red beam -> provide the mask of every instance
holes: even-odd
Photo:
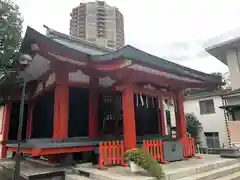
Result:
[[[60,154],[70,153],[79,152],[84,152],[91,151],[96,147],[92,146],[85,146],[81,147],[68,147],[50,148],[21,148],[21,152],[25,153],[23,154],[28,154],[33,156],[34,157],[49,155]],[[16,152],[17,148],[13,147],[8,147],[8,150],[14,152]]]

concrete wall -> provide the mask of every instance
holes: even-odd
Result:
[[[229,69],[230,75],[230,79],[232,86],[233,90],[236,89],[240,88],[240,83],[239,79],[240,75],[240,49],[236,50],[229,50],[226,52],[227,64]]]
[[[228,145],[228,139],[225,122],[224,115],[224,111],[218,107],[222,106],[222,100],[220,96],[216,96],[214,97],[204,98],[200,99],[186,100],[184,103],[184,109],[185,113],[194,113],[197,118],[201,123],[203,127],[203,131],[206,132],[218,132],[219,136],[220,144],[221,146],[224,142],[225,145]],[[208,99],[214,99],[215,113],[211,114],[202,114],[201,116],[200,112],[199,101],[203,100],[207,100]]]

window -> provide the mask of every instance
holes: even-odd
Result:
[[[213,99],[208,99],[210,100],[199,101],[200,113],[201,114],[211,114],[215,113],[214,103]]]
[[[218,132],[204,132],[204,134],[206,138],[207,146],[210,148],[220,148],[220,145],[219,136]],[[223,146],[224,148],[224,145]]]
[[[231,108],[228,112],[229,121],[240,121],[240,107],[233,107],[235,108]]]

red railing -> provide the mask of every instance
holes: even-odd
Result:
[[[0,144],[0,159],[5,158],[7,153],[7,149],[6,145],[4,145]],[[1,143],[2,143],[2,142],[1,141]]]
[[[105,167],[103,166],[114,165],[124,165],[124,146],[123,141],[108,141],[106,142],[101,142],[99,146],[99,168],[102,169]]]
[[[164,160],[163,151],[163,144],[162,140],[144,140],[143,143],[143,148],[157,160],[162,163],[166,164],[169,163]]]
[[[183,154],[185,158],[191,157],[195,156],[195,148],[194,139],[189,137],[187,138],[186,138],[182,140]]]

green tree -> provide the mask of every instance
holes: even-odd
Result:
[[[19,50],[21,45],[22,37],[22,27],[23,19],[20,12],[19,11],[19,6],[12,1],[10,0],[0,0],[0,3],[5,3],[6,7],[6,11],[1,11],[0,18],[0,104],[1,104],[8,100],[11,95],[15,90],[16,88],[14,87],[19,87],[20,83],[19,79],[16,73],[11,73],[13,68],[14,68],[14,65],[18,63],[19,57]]]
[[[195,138],[198,136],[199,128],[202,128],[202,126],[198,119],[197,118],[194,114],[195,113],[187,113],[186,112],[185,117],[187,128],[187,130],[190,135]]]
[[[22,27],[23,19],[20,12],[19,11],[19,6],[12,1],[10,0],[3,0],[3,2],[5,2],[7,6],[7,11],[1,16],[2,24],[0,27],[0,68],[3,70],[7,70],[12,67],[15,63],[17,63],[19,53],[19,49],[21,44],[22,38]]]

